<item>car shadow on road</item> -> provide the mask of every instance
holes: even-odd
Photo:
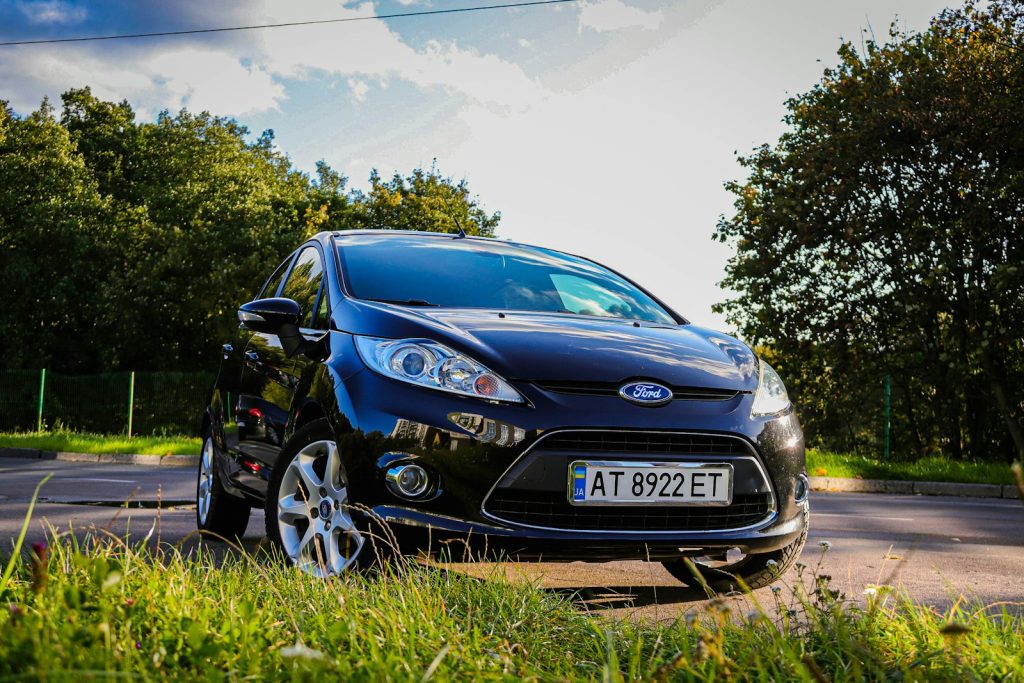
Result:
[[[653,586],[595,586],[542,588],[547,592],[562,597],[589,611],[636,608],[658,605],[680,605],[706,602],[709,598],[704,590],[685,587]]]

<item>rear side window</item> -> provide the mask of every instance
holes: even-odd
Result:
[[[322,279],[322,264],[318,250],[311,246],[303,249],[299,254],[284,286],[281,296],[295,301],[299,304],[303,319],[302,327],[313,328],[314,306]]]
[[[292,259],[292,255],[289,256],[274,272],[256,298],[258,299],[274,297],[283,278]]]

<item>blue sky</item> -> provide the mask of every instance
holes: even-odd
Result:
[[[844,38],[858,42],[866,29],[882,38],[892,20],[919,31],[946,4],[927,0],[772,0],[585,0],[558,6],[146,40],[0,48],[0,97],[23,115],[68,88],[89,85],[101,98],[129,100],[143,118],[182,107],[235,117],[256,133],[272,127],[279,147],[306,171],[322,158],[363,187],[372,167],[387,175],[436,162],[443,173],[468,180],[487,208],[504,213],[499,235],[590,256],[635,278],[695,322],[727,328],[709,308],[725,294],[717,287],[730,249],[710,240],[717,218],[732,207],[722,182],[742,176],[734,154],[773,140],[781,133],[785,98],[814,84]],[[136,1],[0,0],[0,39],[23,39],[281,22],[492,4],[492,0],[382,0],[376,3],[299,0],[140,2]]]

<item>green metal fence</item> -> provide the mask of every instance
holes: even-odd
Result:
[[[39,370],[0,370],[0,431],[24,431],[59,427],[73,430],[110,434],[126,433],[132,435],[196,433],[214,377],[208,373],[184,372],[125,372],[82,375],[69,375]]]

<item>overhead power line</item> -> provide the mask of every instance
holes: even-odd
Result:
[[[367,16],[254,25],[184,30],[61,38],[11,41],[0,42],[0,47],[7,46],[48,44],[131,39],[254,30],[287,27],[343,23],[373,20],[391,19],[474,12],[491,10],[571,3],[580,0],[530,0],[523,2],[515,2],[493,5],[477,6],[436,10],[415,11]]]

